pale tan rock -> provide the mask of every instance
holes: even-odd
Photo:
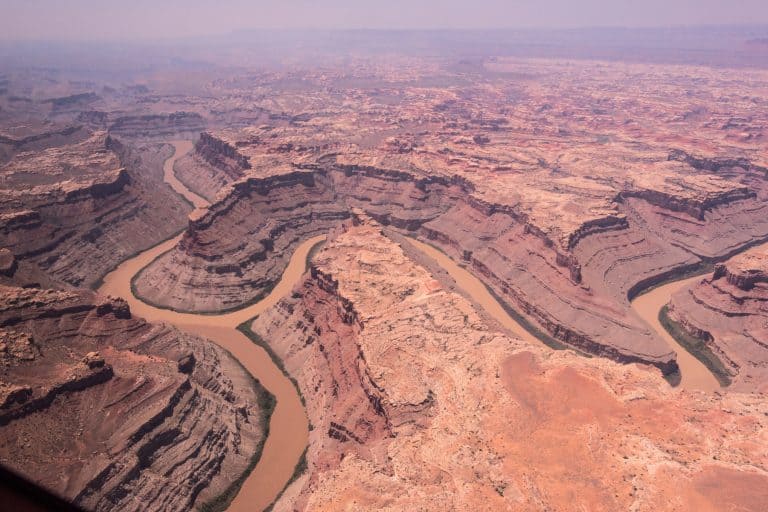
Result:
[[[540,509],[637,510],[718,509],[738,506],[758,511],[765,498],[768,429],[764,422],[765,405],[759,396],[732,393],[724,397],[675,391],[657,375],[635,365],[620,365],[600,359],[589,359],[512,339],[487,326],[472,304],[456,293],[435,285],[433,276],[405,256],[399,246],[382,235],[380,225],[365,221],[337,232],[314,259],[312,273],[292,295],[258,317],[252,327],[274,348],[300,386],[312,425],[307,474],[292,486],[274,510],[523,510]]]

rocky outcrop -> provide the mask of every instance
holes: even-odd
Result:
[[[751,199],[756,197],[756,193],[747,187],[739,187],[739,188],[727,190],[720,193],[713,193],[701,198],[681,197],[660,191],[650,190],[627,191],[623,193],[623,197],[636,197],[642,199],[652,205],[659,206],[666,210],[686,213],[700,221],[704,221],[705,213],[720,205],[724,205],[745,199]]]
[[[304,171],[296,171],[267,178],[248,178],[234,184],[221,200],[211,205],[203,217],[192,220],[177,248],[161,256],[137,276],[134,283],[137,296],[152,303],[179,310],[218,311],[253,302],[267,294],[279,279],[295,248],[304,240],[323,233],[348,216],[348,211],[337,205],[327,177]]]
[[[195,145],[195,151],[184,156],[176,164],[175,169],[176,175],[190,190],[212,202],[214,202],[219,191],[245,176],[251,168],[248,158],[240,154],[236,148],[227,142],[204,131]]]
[[[312,261],[312,271],[294,292],[258,317],[252,327],[274,349],[300,387],[312,426],[305,473],[284,493],[274,510],[372,509],[395,510],[557,509],[624,510],[666,509],[671,501],[685,508],[697,503],[739,504],[752,509],[761,500],[762,491],[737,492],[746,478],[758,485],[768,480],[752,467],[768,459],[760,426],[750,433],[736,425],[758,425],[763,410],[759,398],[747,396],[693,396],[671,390],[657,373],[594,358],[581,358],[568,351],[554,352],[504,336],[489,325],[470,303],[417,264],[372,221],[361,218],[336,232]],[[724,444],[705,442],[714,435]],[[716,477],[720,485],[706,487]]]
[[[109,133],[116,136],[130,138],[150,139],[187,136],[195,136],[201,131],[205,129],[205,120],[200,114],[193,112],[175,112],[168,114],[150,114],[122,116],[115,119],[108,128]]]
[[[42,141],[49,141],[55,138],[65,138],[77,134],[78,132],[82,132],[82,125],[74,125],[72,126],[68,126],[59,130],[48,131],[19,138],[13,138],[1,135],[0,136],[0,143],[10,145],[17,149],[21,149],[34,143],[38,143]]]
[[[259,403],[267,394],[228,353],[207,341],[182,333],[167,326],[156,326],[132,317],[127,305],[122,300],[100,297],[88,292],[66,292],[0,287],[0,462],[88,510],[187,510],[219,494],[244,471],[264,434]]]
[[[239,153],[237,149],[225,141],[215,137],[209,133],[203,132],[195,146],[195,150],[197,154],[210,164],[226,173],[232,177],[240,176],[242,171],[252,168],[247,157]]]
[[[768,253],[763,250],[753,250],[736,256],[725,263],[716,265],[712,279],[717,280],[724,277],[728,283],[745,291],[750,291],[757,285],[768,283]]]
[[[162,163],[169,150],[160,146],[146,146],[139,148],[124,145],[102,133],[78,144],[53,148],[37,153],[20,153],[3,168],[3,177],[0,181],[0,242],[25,269],[16,281],[8,280],[3,282],[20,284],[56,282],[61,285],[92,286],[119,261],[172,235],[183,227],[190,207],[162,181]]]
[[[82,142],[90,136],[90,132],[80,124],[70,125],[57,129],[50,129],[31,134],[20,136],[8,136],[0,133],[0,166],[4,165],[10,161],[16,153],[24,151],[41,151],[49,148]]]
[[[739,158],[729,158],[725,157],[715,158],[708,158],[692,155],[682,150],[672,150],[668,158],[671,160],[682,161],[695,168],[716,173],[721,173],[726,170],[736,168],[747,170],[753,169],[765,173],[768,177],[768,168],[762,167],[754,164],[748,159],[743,157]]]
[[[768,295],[768,248],[764,245],[716,265],[713,274],[674,294],[668,308],[668,315],[682,329],[701,344],[733,377],[733,388],[744,390],[765,392],[768,388]]]

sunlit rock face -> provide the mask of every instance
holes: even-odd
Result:
[[[451,288],[455,285],[428,272],[382,232],[382,226],[370,219],[360,218],[336,231],[313,261],[310,273],[292,295],[258,317],[252,328],[271,344],[297,382],[306,402],[311,425],[307,472],[288,489],[275,510],[333,510],[351,508],[398,510],[585,508],[592,510],[687,508],[696,505],[712,511],[724,506],[756,507],[766,496],[758,486],[744,493],[744,481],[768,483],[753,467],[767,461],[761,399],[750,395],[708,396],[676,392],[655,372],[636,365],[621,365],[602,359],[590,359],[517,340],[500,332],[493,321]],[[724,444],[706,441],[722,437]]]

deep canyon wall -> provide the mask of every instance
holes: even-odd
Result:
[[[220,310],[253,301],[267,290],[284,268],[287,252],[302,240],[327,230],[357,207],[381,223],[431,242],[458,261],[464,261],[500,298],[554,338],[585,351],[621,361],[641,361],[656,365],[666,374],[675,371],[674,353],[630,310],[628,296],[662,278],[705,261],[717,259],[768,236],[768,205],[763,199],[764,189],[733,194],[731,190],[699,199],[664,202],[664,195],[645,196],[635,193],[617,197],[618,214],[600,221],[592,221],[576,230],[565,248],[553,240],[512,205],[488,202],[467,179],[336,163],[333,156],[288,172],[259,177],[259,170],[227,187],[205,217],[191,223],[180,245],[148,268],[135,283],[138,293],[152,302],[183,310]],[[220,157],[233,161],[233,146]],[[753,182],[753,188],[765,186],[764,180]],[[222,145],[205,145],[209,152]]]

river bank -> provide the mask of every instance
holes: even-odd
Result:
[[[100,293],[125,298],[133,314],[154,322],[165,322],[189,333],[208,338],[230,352],[277,400],[270,420],[269,435],[265,442],[260,459],[243,483],[228,509],[233,511],[262,510],[272,502],[290,478],[306,447],[308,436],[308,421],[298,393],[292,382],[274,363],[264,349],[255,344],[236,328],[273,305],[289,292],[305,272],[308,255],[314,246],[325,238],[321,236],[305,241],[294,253],[279,282],[270,293],[259,302],[239,310],[220,315],[202,315],[176,312],[157,308],[138,300],[130,290],[133,276],[158,256],[174,247],[182,235],[179,235],[124,262],[105,277],[99,289]],[[198,208],[190,215],[198,215],[209,203],[191,192],[174,177],[173,168],[175,161],[192,149],[192,143],[187,141],[174,141],[175,153],[164,163],[164,173],[167,183]]]

